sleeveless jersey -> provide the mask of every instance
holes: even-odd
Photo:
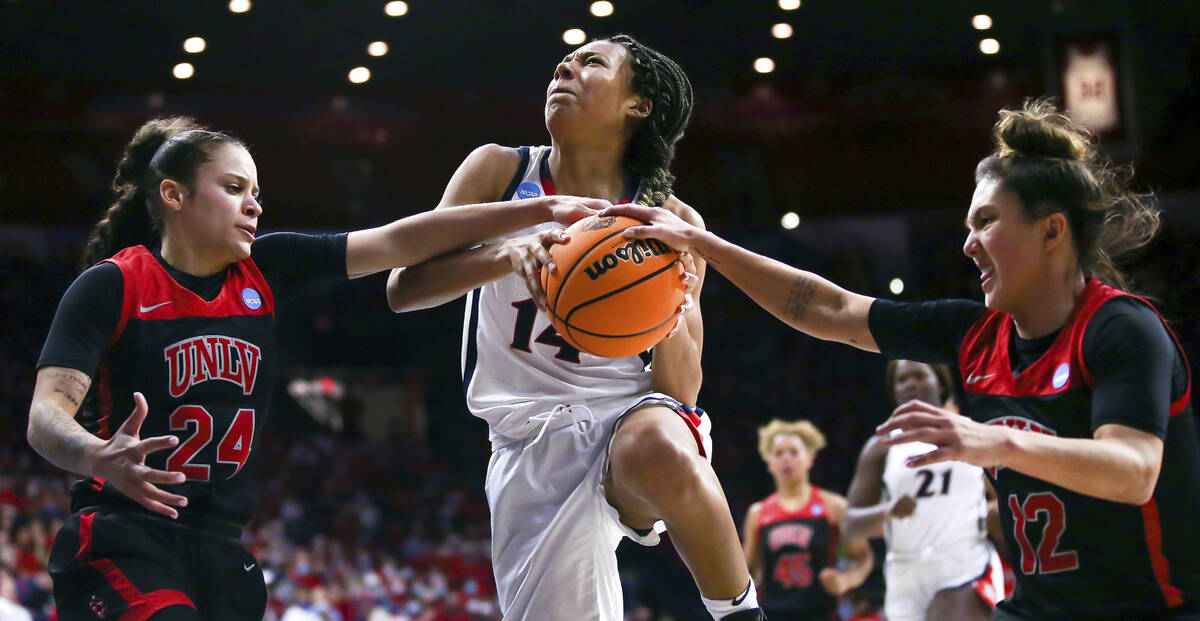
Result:
[[[600,357],[578,351],[557,334],[545,313],[537,309],[522,278],[513,272],[471,291],[467,296],[462,354],[462,371],[467,403],[471,413],[488,422],[493,444],[527,436],[537,428],[532,416],[550,411],[558,404],[584,404],[590,399],[634,396],[650,392],[650,377],[644,360],[638,356],[614,359]],[[555,194],[548,163],[551,147],[520,147],[521,165],[501,200],[515,200]],[[555,223],[543,223],[491,241],[496,241],[561,227]],[[623,202],[628,202],[634,193],[627,191]]]
[[[942,462],[917,469],[906,466],[905,459],[932,451],[936,446],[923,442],[912,442],[888,448],[883,475],[884,489],[888,499],[909,495],[916,501],[916,510],[909,517],[885,521],[884,531],[889,553],[897,556],[927,554],[932,551],[944,551],[962,545],[978,543],[985,539],[987,507],[982,468],[957,461]]]
[[[1017,584],[1012,598],[998,607],[1029,618],[1139,618],[1200,599],[1200,531],[1194,524],[1200,508],[1200,469],[1195,426],[1189,403],[1189,386],[1172,386],[1170,414],[1158,484],[1150,501],[1140,506],[1109,501],[1076,493],[1007,468],[985,468],[998,494],[1003,527],[1013,558]],[[977,421],[1062,437],[1093,438],[1091,423],[1091,378],[1083,359],[1082,344],[1089,321],[1105,301],[1128,294],[1093,279],[1089,281],[1051,348],[1027,369],[1014,375],[1008,352],[1014,324],[1010,316],[991,310],[985,311],[965,334],[958,354],[966,396],[964,411]]]
[[[184,473],[188,478],[184,484],[159,486],[167,491],[188,497],[188,507],[179,508],[179,523],[237,533],[241,524],[249,520],[254,504],[256,452],[274,381],[276,346],[273,291],[251,258],[231,265],[219,295],[209,303],[177,283],[143,245],[124,249],[108,261],[120,267],[124,283],[121,315],[88,396],[97,405],[83,427],[102,438],[109,438],[133,412],[133,391],[143,392],[149,408],[139,437],[178,436],[178,446],[147,455],[148,467]],[[72,490],[73,505],[115,505],[142,511],[141,507],[96,477],[78,482]]]
[[[830,523],[828,509],[821,496],[821,489],[813,485],[808,504],[792,512],[782,506],[777,493],[763,499],[758,518],[758,552],[763,561],[764,577],[759,601],[766,612],[773,614],[784,614],[805,619],[829,619],[836,611],[837,600],[825,591],[818,578],[820,571],[827,567],[836,567],[838,528]]]

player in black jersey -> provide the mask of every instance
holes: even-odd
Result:
[[[922,440],[939,448],[908,461],[914,467],[952,459],[983,466],[998,495],[1002,525],[1016,565],[1017,584],[1013,596],[997,605],[992,619],[1200,619],[1200,531],[1193,522],[1200,513],[1200,457],[1190,401],[1190,376],[1183,352],[1151,304],[1122,290],[1124,281],[1111,260],[1122,252],[1144,245],[1158,228],[1158,214],[1146,197],[1130,193],[1114,169],[1102,162],[1086,133],[1044,101],[1030,101],[1019,111],[1004,111],[994,130],[997,149],[976,168],[976,188],[966,219],[965,252],[979,269],[986,305],[956,299],[905,305],[851,293],[820,277],[757,255],[654,209],[618,205],[607,212],[650,220],[651,226],[627,230],[630,237],[654,237],[678,249],[691,249],[780,319],[810,335],[901,358],[960,366],[966,396],[961,416],[915,400],[901,405],[879,430],[890,445]]]
[[[853,565],[844,569],[837,568],[839,526],[846,513],[847,503],[844,497],[811,484],[808,476],[817,452],[826,445],[825,437],[810,421],[773,421],[759,429],[759,452],[774,480],[776,492],[749,507],[744,526],[744,549],[749,567],[761,589],[760,602],[767,617],[773,621],[800,621],[837,619],[837,597],[863,583],[874,565],[873,554],[864,539],[846,546],[846,552]]]
[[[243,144],[228,135],[199,128],[188,118],[154,120],[141,127],[128,146],[113,182],[119,197],[94,231],[84,258],[91,266],[73,283],[61,302],[40,360],[28,431],[29,444],[55,465],[90,477],[72,486],[72,515],[56,537],[49,563],[59,620],[261,620],[267,599],[262,574],[254,557],[240,547],[240,532],[255,506],[254,471],[278,361],[275,330],[275,309],[308,285],[420,262],[496,234],[498,228],[516,230],[547,220],[574,222],[608,202],[558,196],[496,205],[475,205],[417,215],[377,228],[336,235],[272,234],[255,240],[261,208],[255,163]]]

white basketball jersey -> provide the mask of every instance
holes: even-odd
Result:
[[[894,499],[907,494],[917,501],[914,513],[908,517],[885,521],[885,536],[890,554],[919,554],[931,550],[944,549],[974,541],[982,541],[986,536],[986,520],[987,508],[982,468],[957,461],[942,462],[918,468],[911,468],[904,463],[907,458],[934,450],[934,445],[921,442],[912,442],[891,447],[888,451],[883,474],[884,491],[887,498]]]
[[[558,404],[586,405],[589,400],[601,398],[630,397],[650,392],[650,376],[645,362],[638,356],[616,359],[600,357],[577,351],[556,333],[545,313],[537,309],[522,278],[512,272],[469,293],[466,302],[462,356],[462,370],[467,403],[471,413],[489,422],[493,443],[524,437],[536,431],[538,422],[529,420],[532,416],[550,411]],[[532,198],[554,192],[543,185],[543,178],[548,179],[549,147],[521,147],[522,163],[503,199],[512,200]],[[562,226],[555,223],[544,223],[492,241],[521,236]]]

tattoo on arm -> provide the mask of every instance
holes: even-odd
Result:
[[[80,404],[76,397],[67,391],[61,388],[57,387],[53,389],[53,392],[60,394],[71,403],[77,407],[79,407]]]
[[[793,320],[797,320],[801,319],[807,310],[817,288],[817,284],[815,280],[806,275],[802,275],[796,280],[788,297],[784,311],[787,316]]]

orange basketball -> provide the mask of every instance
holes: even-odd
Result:
[[[625,238],[622,233],[626,228],[644,224],[636,219],[622,216],[585,218],[566,229],[570,237],[568,243],[552,246],[550,252],[557,266],[556,274],[543,267],[541,274],[551,320],[558,333],[579,350],[603,357],[623,357],[637,354],[654,346],[673,329],[677,312],[684,299],[685,288],[680,273],[678,253],[658,240],[634,240]]]

